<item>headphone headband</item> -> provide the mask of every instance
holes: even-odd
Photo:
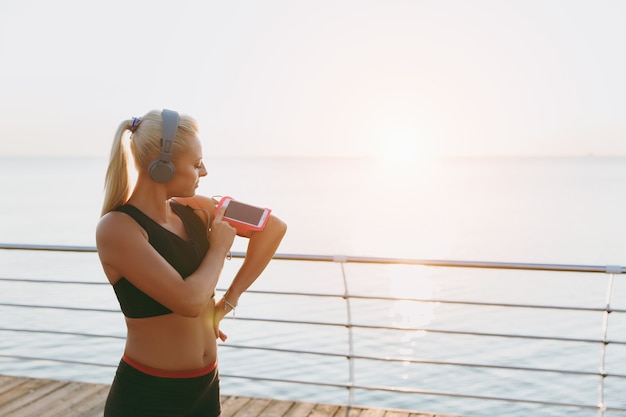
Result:
[[[177,112],[165,109],[162,112],[162,148],[160,156],[160,160],[164,162],[169,162],[171,159],[172,154],[171,154],[173,143],[174,143],[179,123],[179,116]]]
[[[161,150],[159,159],[152,161],[149,167],[149,174],[152,180],[158,183],[165,183],[169,181],[173,178],[175,170],[174,166],[171,161],[172,155],[171,151],[174,143],[179,123],[179,116],[177,112],[170,110],[164,109],[161,114],[162,120],[162,127]]]

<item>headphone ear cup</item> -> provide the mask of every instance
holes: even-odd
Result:
[[[161,184],[165,183],[169,181],[173,178],[175,171],[174,165],[170,161],[166,162],[161,160],[154,160],[149,167],[149,174],[152,180],[156,182]]]

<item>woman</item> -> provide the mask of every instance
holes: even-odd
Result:
[[[202,161],[202,148],[195,120],[168,110],[148,112],[144,117],[123,121],[115,136],[105,183],[105,201],[96,233],[98,253],[105,273],[117,296],[127,324],[127,338],[124,353],[107,399],[104,415],[108,417],[129,416],[201,416],[214,417],[220,415],[219,382],[217,370],[217,339],[226,340],[226,336],[219,330],[220,321],[237,305],[240,296],[259,276],[273,256],[286,230],[285,224],[272,215],[264,229],[250,236],[245,260],[223,297],[218,302],[213,296],[226,257],[237,233],[223,218],[223,209],[216,213],[213,199],[194,195],[200,178],[208,174]],[[131,131],[130,148],[138,174],[132,193],[127,167],[127,151],[123,141],[127,131]]]

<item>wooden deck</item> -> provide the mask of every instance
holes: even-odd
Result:
[[[0,416],[5,417],[102,417],[105,400],[109,390],[109,385],[44,379],[38,379],[0,375]],[[222,417],[346,417],[346,406],[344,406],[232,396],[222,396]],[[347,417],[447,417],[441,414],[434,414],[396,410],[352,407]]]

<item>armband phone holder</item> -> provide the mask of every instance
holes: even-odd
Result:
[[[243,203],[235,200],[231,197],[225,195],[219,202],[216,209],[218,212],[222,207],[226,207],[223,219],[237,230],[238,236],[249,237],[253,232],[263,230],[270,216],[271,209],[258,207]]]

